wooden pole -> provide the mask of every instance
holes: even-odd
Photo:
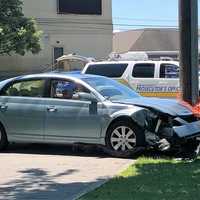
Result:
[[[183,100],[191,104],[191,105],[195,105],[197,103],[199,94],[198,79],[198,0],[179,0],[179,15],[180,37],[180,67],[181,65],[180,72],[180,80],[181,96]]]

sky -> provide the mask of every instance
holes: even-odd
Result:
[[[147,28],[156,27],[154,26],[160,27],[158,26],[169,27],[177,27],[178,25],[178,0],[112,0],[113,6],[113,17],[114,31],[134,29]],[[200,8],[200,0],[198,0],[199,6],[199,10]],[[199,16],[199,22],[200,20],[200,14]]]

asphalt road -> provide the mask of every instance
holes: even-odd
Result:
[[[104,154],[93,149],[84,149],[75,150],[70,146],[39,145],[11,145],[6,152],[0,153],[0,200],[70,200],[75,199],[84,193],[93,189],[102,184],[110,178],[114,176],[133,162],[133,160],[112,158],[108,157]]]

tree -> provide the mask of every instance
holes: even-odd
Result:
[[[26,18],[23,13],[22,8],[23,4],[21,0],[0,0],[0,55],[2,54],[6,54],[11,55],[9,54],[14,53],[22,55],[29,51],[33,53],[34,54],[38,53],[41,49],[40,44],[41,31],[38,31],[36,24],[36,22],[31,18]]]

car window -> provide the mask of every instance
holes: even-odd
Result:
[[[109,64],[92,64],[87,67],[89,68],[87,68],[85,73],[87,74],[91,74],[104,76],[112,78],[120,78],[123,74],[127,68],[128,66],[128,64],[111,64],[107,63]]]
[[[90,93],[90,91],[82,85],[81,84],[66,80],[52,80],[51,83],[51,98],[75,100],[81,100],[78,95],[79,91],[80,92]]]
[[[132,72],[132,76],[138,78],[154,78],[155,68],[155,64],[151,63],[153,64],[149,63],[142,63],[140,64],[135,64]]]
[[[169,64],[161,64],[160,69],[160,78],[178,78],[179,76],[179,67],[177,65]]]
[[[45,80],[28,80],[24,81],[21,81],[14,83],[7,88],[3,93],[3,95],[8,96],[16,96],[33,97],[43,97],[45,84]]]

